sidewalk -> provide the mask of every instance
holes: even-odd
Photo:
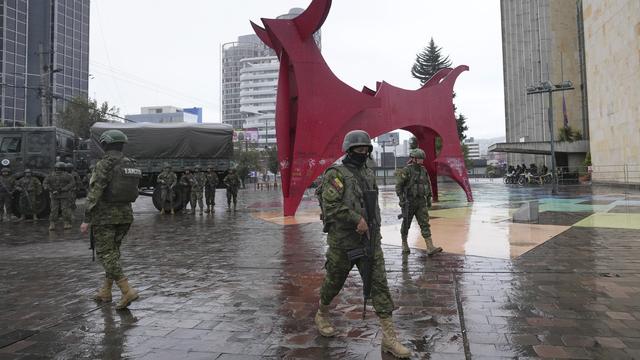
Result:
[[[167,359],[391,359],[380,352],[381,333],[372,307],[362,322],[361,283],[354,270],[333,304],[332,317],[341,332],[332,340],[320,337],[312,322],[323,277],[325,242],[314,197],[305,198],[296,219],[282,218],[278,191],[242,190],[237,214],[225,212],[224,193],[219,193],[215,216],[159,215],[144,196],[135,205],[135,221],[122,249],[124,270],[142,297],[125,312],[116,312],[113,304],[100,306],[89,299],[101,282],[101,266],[92,262],[87,240],[75,230],[48,235],[46,221],[19,224],[0,223],[0,359],[102,358]],[[413,349],[415,359],[489,359],[512,358],[640,359],[640,193],[620,189],[561,186],[561,194],[551,199],[548,188],[522,188],[487,182],[472,182],[475,203],[467,204],[459,187],[441,185],[441,201],[431,210],[434,240],[446,253],[427,258],[415,220],[411,231],[412,254],[401,256],[397,200],[390,187],[379,198],[383,214],[384,249],[390,289],[397,308],[393,315],[402,341]],[[539,224],[512,224],[511,215],[524,201],[540,200]]]

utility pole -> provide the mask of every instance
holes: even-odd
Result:
[[[51,126],[49,114],[49,109],[48,105],[49,101],[49,68],[45,61],[45,55],[44,48],[41,42],[39,45],[39,57],[41,73],[40,84],[41,110],[41,118],[42,126]]]

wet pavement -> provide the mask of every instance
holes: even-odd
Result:
[[[48,234],[46,222],[0,223],[0,359],[391,359],[380,351],[381,332],[371,308],[365,321],[361,321],[361,284],[355,270],[332,305],[331,315],[340,332],[334,339],[321,338],[312,324],[323,274],[325,240],[314,197],[306,197],[296,218],[281,217],[279,193],[273,191],[242,190],[238,213],[229,213],[220,202],[214,215],[159,215],[145,196],[135,204],[135,221],[122,247],[124,271],[142,296],[127,312],[115,311],[114,304],[100,305],[89,299],[101,282],[101,266],[92,260],[87,240],[75,230]],[[399,246],[399,208],[391,186],[381,194],[385,258],[390,289],[396,306],[394,318],[401,340],[414,351],[415,359],[492,359],[509,358],[640,359],[640,193],[622,189],[584,186],[560,187],[560,195],[551,198],[549,188],[524,187],[472,181],[476,203],[466,204],[463,193],[453,185],[441,184],[441,201],[432,208],[434,241],[446,251],[435,257],[427,257],[415,221],[410,234],[413,252],[403,258]],[[518,206],[533,199],[540,202],[540,219],[534,224],[515,224],[509,219]]]

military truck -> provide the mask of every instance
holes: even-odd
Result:
[[[56,127],[1,127],[0,132],[0,164],[4,167],[8,167],[16,179],[22,178],[25,169],[32,169],[32,175],[42,181],[53,169],[57,160],[73,164],[81,177],[86,175],[89,165],[89,151],[81,149],[81,142],[72,132]],[[49,214],[49,196],[45,190],[38,198],[35,212],[41,219]],[[13,209],[14,215],[19,216],[25,212],[29,212],[24,208],[29,204],[22,204],[23,199],[19,197],[14,197]]]
[[[192,169],[199,164],[204,171],[211,165],[221,179],[225,176],[232,165],[233,151],[233,127],[226,124],[206,124],[172,123],[157,124],[149,123],[108,123],[100,122],[93,125],[91,129],[91,158],[98,159],[104,154],[98,142],[101,134],[106,130],[115,129],[123,131],[130,141],[124,147],[124,154],[135,161],[138,168],[142,170],[143,176],[140,183],[142,195],[153,196],[154,205],[159,211],[162,207],[160,196],[160,189],[156,185],[156,179],[166,163],[170,164],[173,172],[177,174],[179,179],[187,167]],[[173,193],[173,205],[174,211],[182,210],[190,198],[190,189],[175,185]],[[170,205],[166,203],[164,208],[169,209]]]

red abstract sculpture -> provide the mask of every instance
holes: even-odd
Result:
[[[276,110],[276,128],[285,216],[294,215],[305,191],[317,177],[337,159],[343,155],[341,151],[342,139],[347,132],[356,129],[366,130],[373,138],[398,128],[412,132],[427,155],[425,166],[430,175],[435,202],[437,199],[437,174],[451,177],[464,189],[468,201],[473,201],[454,116],[452,97],[454,84],[461,71],[469,70],[467,66],[459,66],[454,69],[441,69],[423,86],[415,91],[400,89],[384,82],[378,83],[375,91],[365,87],[360,93],[337,78],[325,62],[313,38],[313,34],[321,27],[327,16],[331,5],[331,0],[313,0],[307,9],[295,19],[262,19],[265,28],[251,23],[258,37],[268,46],[275,50],[280,62]],[[435,140],[438,135],[442,140],[442,151],[436,157]]]

